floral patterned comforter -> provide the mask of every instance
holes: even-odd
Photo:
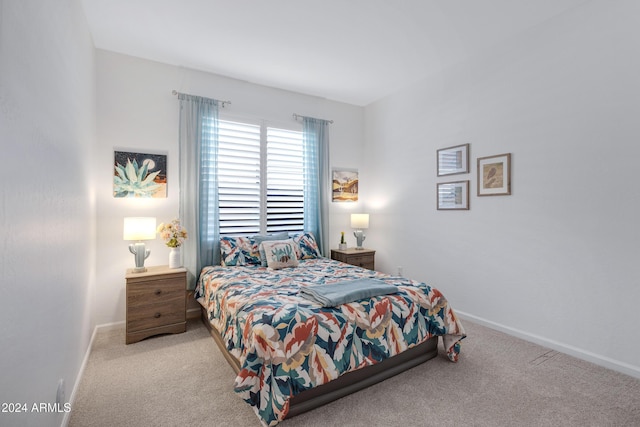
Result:
[[[244,400],[251,404],[264,425],[275,425],[288,414],[290,397],[310,388],[329,382],[344,373],[377,363],[435,336],[441,336],[450,361],[457,361],[460,349],[460,340],[465,337],[464,329],[446,300],[439,291],[425,284],[399,277],[391,276],[323,258],[300,261],[299,267],[274,270],[257,266],[224,267],[218,266],[204,267],[196,291],[196,298],[206,308],[211,324],[220,332],[228,350],[240,361],[241,370],[236,378],[234,389]],[[367,277],[375,278],[398,287],[397,293],[349,303],[333,308],[325,308],[297,294],[301,286],[328,283]]]

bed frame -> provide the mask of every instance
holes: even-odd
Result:
[[[420,364],[437,356],[438,352],[437,346],[439,337],[435,336],[426,341],[399,354],[376,364],[343,374],[338,378],[328,383],[306,391],[292,397],[290,401],[290,408],[286,418],[290,418],[313,409],[377,383],[391,377]],[[226,348],[220,334],[208,321],[206,309],[201,306],[201,318],[222,353],[237,375],[242,367],[239,362]]]

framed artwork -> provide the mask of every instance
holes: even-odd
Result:
[[[437,183],[437,210],[469,210],[469,180],[464,181]]]
[[[458,174],[469,173],[469,144],[460,145],[437,150],[437,176],[441,176]]]
[[[358,188],[359,184],[358,177],[358,171],[354,169],[334,169],[332,172],[332,202],[353,202],[358,201]]]
[[[477,192],[478,196],[511,195],[511,153],[497,155],[477,158],[477,171],[478,175],[477,184],[478,185]]]
[[[167,198],[167,154],[154,154],[134,152],[114,151],[114,163],[113,196],[116,198],[134,197],[135,198]]]

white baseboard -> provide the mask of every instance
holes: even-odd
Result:
[[[600,355],[572,346],[529,333],[472,315],[467,313],[456,310],[456,314],[462,318],[516,337],[572,356],[595,364],[636,378],[640,378],[640,366],[636,366]]]
[[[124,321],[125,320],[121,321],[97,325],[94,331],[94,335],[98,329],[103,329],[108,331],[111,330],[120,329],[124,327],[126,322]]]
[[[97,325],[94,329],[79,371],[71,393],[70,395],[69,402],[73,411],[76,395],[79,385],[83,376],[85,368],[89,358],[98,329],[112,330],[115,329],[122,328],[126,322],[123,321],[99,325]],[[70,420],[71,412],[65,412],[61,425],[61,427],[67,427]]]

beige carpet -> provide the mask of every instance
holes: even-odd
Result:
[[[306,426],[640,426],[640,380],[550,350],[465,321],[468,337],[463,341],[462,354],[459,363],[450,363],[443,352],[435,359],[376,385],[280,424],[285,427]],[[124,345],[124,330],[98,332],[73,406],[69,425],[73,427],[98,426],[261,426],[251,408],[232,392],[234,374],[200,321],[190,321],[187,333],[156,337],[128,346]]]

